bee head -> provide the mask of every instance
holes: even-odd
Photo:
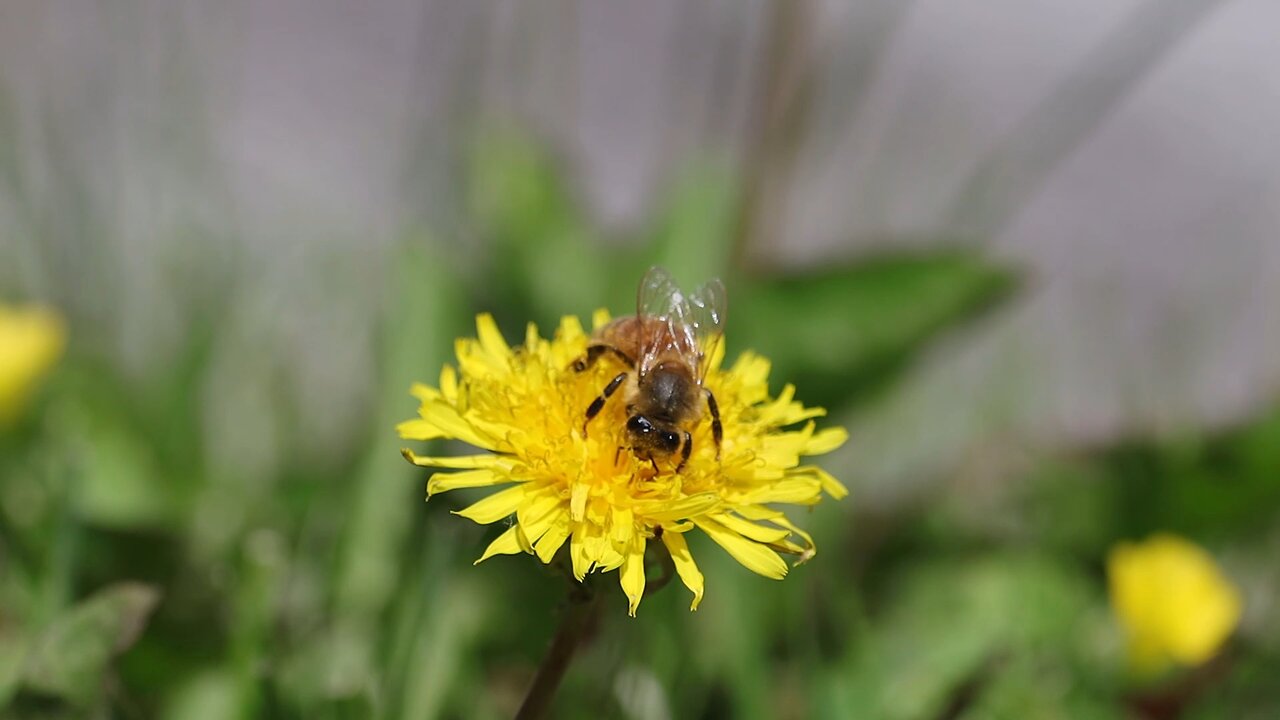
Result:
[[[642,415],[637,414],[631,416],[627,422],[626,428],[636,448],[653,452],[671,454],[680,448],[680,434],[667,427],[663,427]]]

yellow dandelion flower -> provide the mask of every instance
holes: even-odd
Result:
[[[37,383],[60,357],[65,341],[65,329],[61,317],[51,310],[37,307],[16,307],[0,305],[0,428],[10,424],[20,415]]]
[[[1111,604],[1127,635],[1130,659],[1135,670],[1146,675],[1160,671],[1174,663],[1189,666],[1199,665],[1213,657],[1238,624],[1243,609],[1239,591],[1222,572],[1208,552],[1186,539],[1169,534],[1157,534],[1140,543],[1120,543],[1111,550],[1107,562]]]
[[[454,457],[424,457],[404,449],[405,457],[416,465],[447,469],[428,478],[427,496],[456,489],[511,485],[456,513],[484,525],[513,518],[508,528],[489,545],[476,563],[499,554],[529,553],[548,564],[566,543],[573,573],[580,581],[591,571],[617,571],[633,617],[645,588],[644,555],[649,541],[659,541],[669,553],[678,576],[693,594],[692,610],[703,598],[704,579],[688,548],[684,534],[698,528],[749,570],[779,580],[789,571],[779,552],[797,556],[797,565],[815,555],[813,540],[772,504],[814,505],[826,494],[837,499],[848,493],[836,479],[815,465],[801,465],[801,457],[831,452],[848,438],[839,427],[817,430],[813,421],[825,410],[803,407],[788,384],[776,398],[768,396],[769,361],[749,352],[722,370],[723,344],[715,344],[706,360],[703,384],[717,398],[724,431],[718,459],[710,422],[704,417],[691,429],[692,452],[685,462],[650,460],[631,450],[624,429],[629,417],[622,401],[606,402],[584,434],[584,413],[624,365],[608,356],[581,372],[572,367],[585,354],[590,338],[576,317],[564,317],[552,339],[543,339],[530,323],[523,346],[511,348],[487,313],[477,318],[478,337],[456,341],[457,367],[444,366],[437,388],[416,384],[411,391],[420,401],[419,416],[397,426],[402,439],[456,439],[490,452]],[[599,310],[593,319],[596,329],[608,323],[609,314]]]

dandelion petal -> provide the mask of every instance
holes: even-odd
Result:
[[[791,533],[785,528],[761,526],[728,513],[722,513],[710,517],[716,521],[724,525],[731,531],[757,542],[766,544],[778,542],[783,540]]]
[[[525,499],[527,492],[524,485],[517,485],[489,496],[460,511],[455,511],[458,515],[470,519],[479,524],[490,524],[508,516],[514,512]]]
[[[645,582],[644,563],[645,540],[641,538],[636,538],[623,559],[620,576],[620,584],[629,601],[629,615],[634,617],[638,606],[644,594]]]
[[[402,455],[410,462],[421,467],[431,467],[457,469],[488,468],[499,468],[508,473],[514,464],[511,458],[503,455],[487,454],[449,457],[433,457],[417,455],[408,449],[402,449]],[[518,478],[508,478],[517,482]]]
[[[591,568],[591,564],[581,532],[572,532],[570,543],[570,556],[574,575],[577,580],[582,581]]]
[[[683,534],[676,532],[669,531],[663,533],[662,539],[669,552],[681,581],[695,595],[689,609],[696,610],[702,599],[704,592],[704,578],[693,559],[689,551]]]
[[[505,357],[511,354],[510,349],[498,328],[492,315],[485,313],[477,317],[477,328],[478,338],[484,351],[495,359]]]
[[[699,519],[694,522],[701,529],[743,566],[761,575],[774,579],[781,579],[787,574],[788,566],[777,553],[765,546],[748,539],[714,521],[706,519]]]
[[[428,481],[427,487],[428,497],[437,493],[463,488],[486,487],[511,482],[511,478],[488,469],[478,469],[459,472],[445,472],[435,473]]]
[[[770,483],[746,493],[740,498],[743,502],[752,504],[777,503],[804,504],[809,505],[816,504],[820,499],[821,483],[814,478],[806,477],[791,477],[784,480]]]
[[[523,552],[519,537],[519,526],[512,526],[492,542],[489,545],[481,556],[474,564],[478,564],[495,555],[501,554],[505,555],[516,554]]]
[[[556,516],[547,530],[534,544],[534,549],[538,557],[544,563],[549,563],[568,537],[570,533],[570,519],[567,512],[561,512]]]
[[[805,444],[801,452],[805,455],[814,455],[823,454],[836,450],[848,440],[848,433],[843,427],[829,427],[814,433]]]
[[[400,438],[408,440],[429,440],[443,437],[443,431],[435,424],[423,419],[419,418],[401,422],[395,427]]]

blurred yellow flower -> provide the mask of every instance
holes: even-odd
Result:
[[[620,569],[620,583],[634,615],[645,588],[644,550],[651,539],[664,544],[680,578],[693,594],[692,610],[703,598],[704,580],[688,549],[684,534],[697,527],[745,567],[769,578],[781,579],[789,570],[779,552],[795,555],[799,564],[815,554],[811,537],[769,504],[816,505],[824,493],[838,499],[848,493],[840,483],[819,467],[799,465],[801,456],[829,453],[844,442],[848,434],[839,427],[816,430],[812,419],[825,413],[793,401],[794,388],[787,385],[776,399],[767,394],[768,360],[746,352],[727,370],[721,369],[722,350],[710,356],[705,384],[718,398],[723,427],[722,457],[718,461],[707,420],[693,429],[693,454],[682,468],[659,467],[626,450],[624,402],[609,402],[583,437],[584,412],[618,370],[603,361],[584,373],[570,368],[585,352],[589,337],[575,317],[565,317],[552,340],[542,339],[531,323],[523,347],[510,349],[489,315],[478,316],[478,339],[460,339],[456,346],[458,368],[444,367],[437,388],[416,384],[411,391],[421,401],[419,417],[397,426],[402,439],[455,438],[492,453],[454,457],[422,457],[406,449],[404,456],[417,465],[458,470],[434,474],[427,483],[428,496],[453,489],[514,484],[457,513],[478,523],[491,524],[515,516],[508,529],[489,545],[477,563],[496,554],[530,553],[548,564],[566,542],[574,575],[581,581],[588,572]],[[593,318],[597,328],[609,320],[603,310]]]
[[[0,305],[0,428],[14,422],[25,407],[33,388],[61,355],[65,341],[65,328],[61,316],[49,309],[37,307],[17,307]]]
[[[1107,564],[1111,604],[1127,634],[1130,660],[1139,673],[1155,673],[1175,663],[1186,666],[1198,665],[1213,657],[1238,624],[1243,609],[1240,593],[1204,549],[1185,539],[1169,534],[1157,534],[1140,543],[1120,543],[1111,550]]]

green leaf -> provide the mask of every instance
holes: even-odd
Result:
[[[1274,410],[1242,427],[1204,436],[1180,434],[1174,437],[1128,439],[1104,450],[1098,458],[1099,465],[1119,491],[1118,516],[1124,520],[1121,535],[1134,537],[1162,530],[1174,531],[1204,540],[1252,537],[1262,539],[1275,531],[1275,508],[1280,502],[1280,437],[1280,412]]]
[[[889,718],[934,717],[964,692],[983,692],[1010,664],[1032,660],[1053,666],[1053,673],[1064,674],[1085,627],[1081,621],[1092,602],[1087,577],[1050,558],[1033,554],[999,553],[983,557],[930,560],[913,565],[889,583],[884,615],[873,622],[870,636],[861,643],[850,667],[839,668],[828,680],[828,701],[834,708],[857,709],[869,716]]]
[[[1082,677],[1076,674],[1074,683],[1063,683],[1064,674],[1061,666],[1029,658],[1018,658],[997,664],[984,680],[967,711],[962,717],[976,720],[980,718],[1018,718],[1024,720],[1064,720],[1068,719],[1099,720],[1121,720],[1127,716],[1123,707],[1115,701],[1114,693],[1082,681]]]
[[[941,251],[935,253],[887,255],[802,276],[744,282],[730,288],[729,335],[730,346],[751,347],[772,358],[779,376],[798,385],[806,397],[821,399],[823,405],[837,406],[887,385],[931,341],[943,331],[980,316],[1008,297],[1017,285],[1015,274],[968,252]]]
[[[227,720],[241,716],[241,701],[234,674],[225,671],[211,670],[195,675],[178,686],[165,704],[162,717],[173,720]]]
[[[172,483],[159,468],[151,448],[136,435],[119,418],[103,415],[91,418],[86,414],[78,430],[85,442],[81,464],[81,484],[75,497],[78,514],[88,523],[103,527],[128,529],[139,528],[166,528],[179,522],[179,506]]]
[[[22,675],[23,663],[28,651],[29,641],[17,628],[0,624],[0,707],[4,707],[12,696],[16,689]]]
[[[458,677],[467,664],[466,660],[475,652],[474,646],[489,611],[484,592],[472,578],[462,577],[450,584],[439,596],[424,599],[431,607],[421,632],[416,636],[409,665],[412,681],[404,683],[397,716],[408,720],[440,717],[450,693],[455,692]]]
[[[395,433],[395,423],[414,416],[417,404],[408,392],[413,381],[435,384],[442,364],[447,361],[453,338],[470,333],[471,319],[463,309],[462,288],[455,271],[429,244],[418,242],[407,246],[398,256],[393,300],[384,319],[380,358],[380,390],[375,422],[376,432],[351,480],[345,533],[332,583],[336,622],[321,641],[328,649],[316,655],[325,668],[315,677],[336,678],[337,690],[329,688],[329,696],[351,699],[369,687],[377,675],[379,627],[404,578],[404,551],[416,516],[426,511],[423,504],[426,475],[405,462],[399,450],[404,444]]]
[[[776,689],[771,682],[776,660],[770,655],[770,640],[780,636],[786,625],[799,619],[784,612],[787,597],[799,592],[792,577],[780,582],[762,578],[744,567],[702,532],[696,532],[689,539],[692,552],[705,576],[714,580],[697,613],[687,613],[687,596],[679,585],[662,592],[676,600],[672,610],[687,623],[687,633],[681,640],[697,667],[710,680],[723,683],[730,691],[730,716],[745,718],[772,718],[770,696]],[[702,701],[706,701],[707,688],[701,688]]]
[[[127,582],[110,586],[78,604],[54,621],[35,642],[23,674],[23,684],[31,690],[58,696],[78,704],[87,703],[100,692],[111,661],[131,647],[139,637],[159,599],[159,592],[151,586]]]

